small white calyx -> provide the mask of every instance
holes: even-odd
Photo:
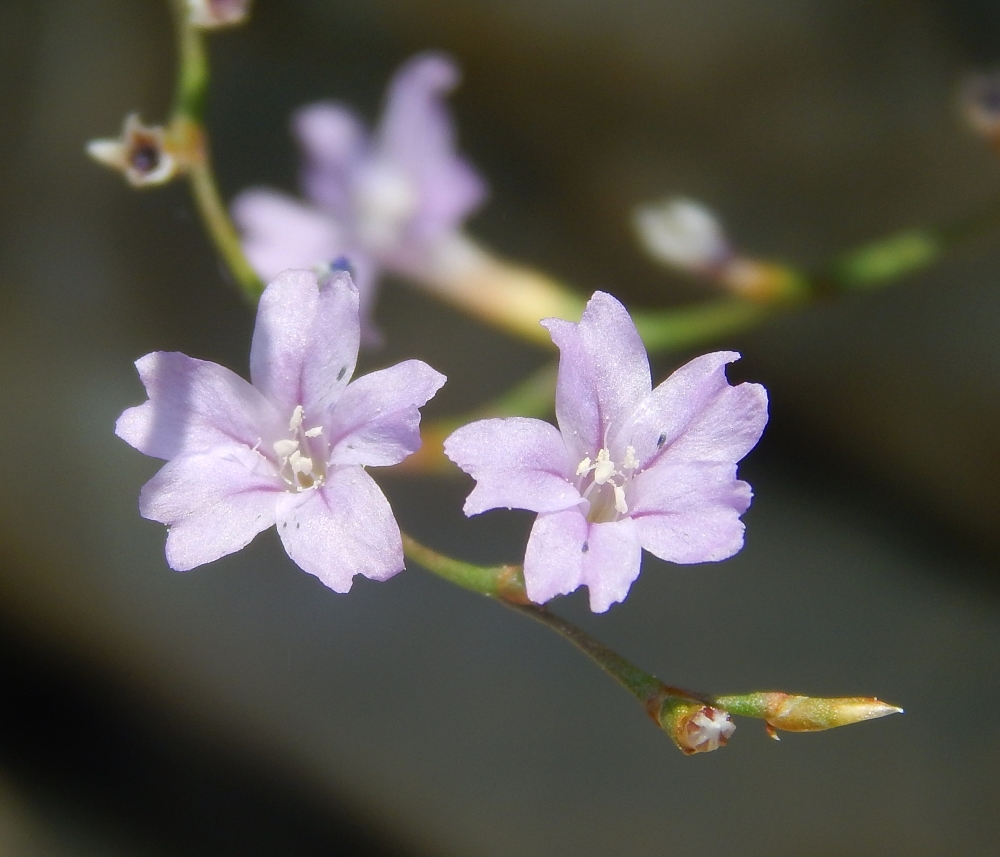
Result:
[[[297,405],[292,412],[288,425],[292,437],[279,440],[273,443],[272,447],[278,459],[281,477],[294,491],[301,491],[321,485],[325,478],[326,447],[322,443],[318,444],[314,441],[321,437],[323,432],[322,425],[303,430],[304,410],[302,405]]]

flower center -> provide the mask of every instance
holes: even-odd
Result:
[[[583,478],[579,486],[582,496],[590,502],[589,521],[593,523],[607,522],[617,520],[620,516],[629,514],[626,498],[626,489],[639,465],[633,446],[628,446],[620,467],[612,460],[609,449],[603,448],[597,453],[596,460],[592,462],[588,455],[579,464],[576,470],[576,475]]]
[[[296,405],[288,424],[290,437],[278,440],[272,445],[279,464],[279,473],[290,489],[299,492],[322,485],[326,475],[326,444],[322,436],[323,430],[321,426],[305,429],[303,409],[302,405]]]
[[[371,167],[361,175],[355,190],[358,234],[362,243],[377,251],[391,251],[399,241],[403,230],[416,209],[418,201],[416,189],[406,175],[397,169],[382,164]]]

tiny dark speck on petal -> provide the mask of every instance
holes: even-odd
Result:
[[[582,553],[587,553],[589,550],[589,542],[585,541],[582,545],[581,550]]]
[[[666,433],[661,433],[658,438],[656,445],[658,449],[662,447],[666,440]]]
[[[342,380],[344,376],[346,373],[346,365],[339,370],[336,380],[338,381]]]
[[[296,529],[298,530],[300,527],[300,522],[296,522]]]
[[[287,527],[287,521],[282,523],[282,529],[286,529]]]

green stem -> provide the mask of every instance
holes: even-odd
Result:
[[[650,352],[666,352],[682,350],[752,326],[775,314],[775,306],[734,299],[724,299],[676,309],[635,311],[631,314],[643,341]]]
[[[497,600],[514,610],[528,616],[546,626],[571,643],[638,699],[657,720],[664,700],[668,698],[681,697],[687,701],[700,701],[699,697],[669,686],[633,664],[575,625],[530,602],[525,591],[522,566],[513,565],[481,566],[457,560],[434,551],[403,532],[402,537],[405,556],[432,573],[463,588]]]
[[[204,116],[209,80],[208,62],[202,32],[189,24],[186,3],[182,0],[172,0],[178,42],[178,69],[173,116],[171,126],[175,134],[182,137],[190,154],[188,174],[195,203],[204,226],[230,272],[248,299],[253,303],[259,298],[264,285],[244,255],[239,237],[220,194],[211,163],[207,134],[204,127]]]
[[[515,565],[480,566],[451,558],[426,547],[405,533],[402,533],[404,555],[434,574],[465,589],[511,604],[529,603],[525,590],[522,567]]]

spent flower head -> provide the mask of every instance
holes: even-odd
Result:
[[[165,553],[170,567],[185,571],[241,549],[262,531],[274,525],[291,560],[336,591],[347,592],[356,573],[381,581],[403,569],[402,538],[387,500],[364,467],[396,464],[419,448],[419,408],[434,395],[446,379],[422,361],[412,360],[352,380],[359,348],[358,292],[347,273],[340,272],[319,283],[311,271],[287,271],[276,278],[261,295],[250,355],[251,384],[224,367],[177,353],[154,352],[136,362],[149,400],[124,412],[116,424],[116,434],[144,454],[168,460],[166,465],[141,489],[140,514],[169,526]]]
[[[189,20],[193,26],[210,29],[236,25],[244,22],[249,13],[250,0],[186,0]]]
[[[733,352],[717,352],[697,357],[652,390],[647,354],[626,309],[612,296],[598,291],[589,301],[579,324],[552,318],[542,322],[561,351],[555,400],[558,429],[545,421],[523,418],[487,419],[460,428],[445,441],[445,454],[478,482],[464,504],[467,516],[495,508],[520,508],[537,512],[523,561],[527,595],[538,604],[587,584],[592,611],[602,612],[623,599],[639,573],[642,548],[662,559],[683,564],[727,559],[742,548],[744,527],[739,517],[750,504],[751,487],[736,478],[736,463],[758,442],[767,418],[767,396],[761,385],[745,383],[732,387],[726,381],[725,366],[740,356]]]
[[[86,148],[88,154],[97,161],[122,173],[129,183],[136,187],[154,186],[168,182],[182,171],[184,164],[167,130],[161,126],[145,126],[137,114],[133,113],[126,116],[121,135],[114,139],[96,139],[89,142]]]
[[[233,203],[233,216],[242,231],[246,256],[265,280],[288,267],[321,268],[344,256],[355,273],[362,300],[362,317],[366,320],[376,279],[382,270],[408,275],[422,270],[434,258],[436,245],[452,236],[463,220],[485,198],[485,186],[469,164],[455,153],[454,130],[442,98],[456,86],[460,76],[452,60],[433,53],[415,56],[398,71],[390,85],[381,122],[371,135],[352,111],[336,103],[317,103],[297,111],[292,124],[304,155],[301,182],[308,202],[304,203],[270,189],[253,189],[242,192]]]

